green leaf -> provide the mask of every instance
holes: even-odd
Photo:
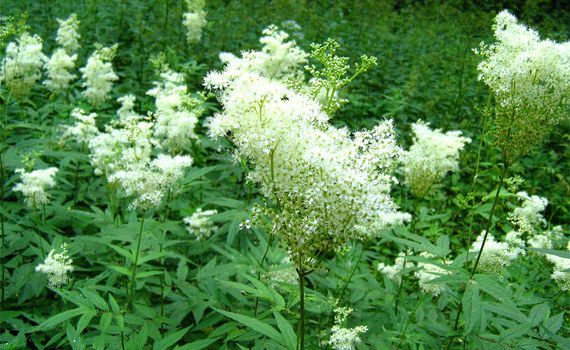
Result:
[[[165,337],[163,339],[159,340],[154,343],[153,350],[163,350],[168,348],[172,346],[182,338],[188,331],[191,327],[192,326],[189,326],[179,331],[169,334]]]
[[[548,305],[548,303],[542,303],[532,307],[529,314],[529,320],[532,326],[535,326],[539,324],[548,319],[548,318],[550,314],[550,309]]]
[[[478,284],[472,282],[468,282],[462,300],[464,312],[465,327],[464,332],[466,334],[470,334],[473,330],[476,327],[481,324],[482,314],[483,310],[481,304]]]
[[[283,337],[283,343],[285,347],[291,350],[295,350],[297,343],[297,337],[295,332],[293,328],[289,322],[278,312],[274,312],[274,316],[277,322],[277,325]]]
[[[516,308],[516,306],[512,299],[512,292],[508,289],[504,283],[499,283],[493,278],[487,275],[481,274],[475,274],[474,278],[481,290],[490,295],[494,298],[501,303],[506,304],[511,307]]]
[[[215,308],[212,308],[216,311],[238,322],[239,322],[255,331],[272,339],[283,345],[283,340],[280,333],[276,329],[269,325],[255,318],[248,316],[227,311]]]
[[[36,327],[33,327],[28,330],[27,333],[47,330],[52,328],[72,318],[80,315],[86,312],[90,312],[90,310],[82,307],[78,307],[80,308],[71,309],[55,315],[49,318]]]
[[[190,343],[184,345],[180,347],[176,347],[175,350],[199,350],[204,349],[213,343],[218,340],[218,338],[214,338],[212,339],[207,339],[197,340]]]

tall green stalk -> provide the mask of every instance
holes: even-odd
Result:
[[[297,272],[299,279],[299,286],[300,308],[300,315],[297,333],[297,337],[298,341],[297,346],[297,350],[305,350],[305,341],[304,343],[305,337],[305,278],[307,273],[297,268]]]
[[[3,201],[4,197],[4,172],[3,153],[0,153],[0,209],[3,211],[0,211],[0,233],[1,237],[0,241],[1,245],[1,249],[3,250],[5,246],[5,234],[4,217],[3,213],[4,207]],[[2,285],[0,293],[0,310],[3,310],[4,306],[5,286],[5,269],[3,259],[2,260],[0,268],[1,280]]]
[[[470,272],[470,278],[473,279],[477,269],[484,247],[492,225],[492,221],[494,213],[500,194],[508,168],[508,163],[504,162],[498,186],[491,209],[488,220],[486,222],[483,240],[480,248],[474,265]],[[462,312],[463,308],[463,298],[461,298],[457,314],[454,323],[454,332],[456,332],[458,328],[460,316]],[[451,335],[449,339],[446,350],[450,349],[454,339],[455,339],[455,335]]]
[[[138,235],[136,250],[135,257],[132,268],[131,273],[131,280],[127,298],[127,302],[125,308],[125,312],[129,308],[132,302],[132,299],[136,277],[136,273],[138,262],[140,251],[141,242],[143,229],[145,219],[145,215],[143,211],[139,228]]]

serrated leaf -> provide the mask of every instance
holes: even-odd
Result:
[[[182,338],[188,331],[191,327],[192,326],[190,326],[183,329],[173,333],[169,334],[162,339],[154,343],[153,350],[163,350],[168,348],[172,346]]]
[[[293,328],[289,322],[278,312],[274,312],[274,316],[277,322],[277,325],[283,337],[283,343],[286,348],[292,350],[296,350],[297,341],[297,337],[295,332]]]
[[[232,319],[261,334],[269,338],[274,340],[283,345],[283,340],[280,334],[276,329],[269,325],[255,318],[248,316],[219,309],[213,308],[217,312]]]
[[[218,340],[218,338],[214,338],[212,339],[207,339],[197,340],[179,347],[178,346],[174,349],[176,350],[201,350],[206,348],[210,345]]]
[[[481,304],[479,290],[479,286],[473,282],[468,282],[462,299],[464,314],[465,326],[464,333],[469,334],[480,324],[483,310]]]
[[[32,332],[43,331],[54,327],[72,318],[80,315],[86,312],[91,311],[82,307],[78,307],[80,308],[71,309],[55,315],[49,318],[36,327],[33,327],[28,330],[27,333]]]

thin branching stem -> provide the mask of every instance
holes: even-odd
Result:
[[[131,272],[131,278],[129,290],[126,303],[125,310],[129,308],[132,302],[133,293],[135,284],[137,266],[140,252],[140,248],[141,244],[143,228],[145,219],[145,215],[143,211],[141,218],[138,234],[136,250],[133,265]]]

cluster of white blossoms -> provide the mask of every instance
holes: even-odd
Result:
[[[465,147],[465,144],[471,142],[470,138],[462,137],[460,131],[450,131],[446,133],[441,132],[439,129],[433,130],[429,128],[429,124],[421,121],[412,124],[414,135],[414,142],[410,149],[401,153],[400,159],[403,166],[402,170],[404,177],[404,183],[410,188],[413,195],[419,198],[424,197],[432,187],[440,181],[449,172],[458,171],[459,152]]]
[[[53,249],[50,251],[44,262],[36,267],[35,271],[43,273],[47,275],[50,286],[57,288],[67,283],[69,280],[68,274],[74,270],[72,263],[72,259],[69,257],[66,243],[61,245],[58,253]]]
[[[396,180],[392,175],[393,165],[400,151],[396,143],[392,121],[384,121],[371,130],[352,134],[346,129],[338,129],[328,123],[328,116],[323,112],[319,103],[311,98],[286,87],[283,83],[248,72],[226,80],[224,85],[216,85],[217,78],[229,72],[210,73],[206,78],[206,86],[218,90],[223,111],[208,120],[209,134],[214,137],[227,136],[237,146],[239,154],[251,162],[255,167],[248,176],[251,181],[260,184],[261,192],[275,204],[275,209],[268,208],[266,213],[272,220],[271,230],[283,240],[296,267],[309,268],[320,254],[344,248],[349,239],[361,239],[378,234],[381,229],[408,219],[409,215],[397,211],[397,206],[389,196],[391,186]]]
[[[115,54],[118,45],[108,48],[98,47],[94,53],[89,57],[86,66],[80,69],[84,81],[83,85],[86,89],[82,93],[92,105],[97,106],[110,98],[110,92],[113,86],[113,82],[119,79],[114,70],[111,62]]]
[[[508,218],[511,223],[517,228],[517,230],[524,234],[532,234],[536,232],[536,229],[546,225],[546,221],[543,216],[542,213],[548,205],[548,201],[546,198],[534,195],[530,196],[525,192],[518,192],[517,195],[523,203],[520,207],[515,208]]]
[[[491,233],[487,236],[477,269],[480,271],[493,274],[500,274],[503,267],[508,266],[520,255],[524,254],[524,251],[519,242],[518,235],[512,235],[505,238],[505,242],[497,241]],[[473,243],[470,252],[476,254],[480,251],[485,233],[484,230]]]
[[[69,55],[64,48],[58,48],[52,55],[46,63],[45,66],[47,73],[48,79],[43,82],[49,90],[55,93],[58,93],[68,88],[71,81],[75,79],[77,76],[69,71],[75,67],[75,62],[77,58],[77,54]]]
[[[37,35],[31,35],[27,33],[23,33],[16,41],[8,44],[6,48],[6,55],[4,59],[0,64],[0,82],[6,85],[14,97],[21,97],[26,95],[42,76],[41,70],[48,58],[42,52],[43,45],[41,37]]]
[[[19,173],[22,181],[14,186],[13,191],[20,192],[24,195],[26,203],[32,208],[36,208],[41,205],[47,204],[49,201],[49,196],[46,190],[56,185],[55,176],[58,172],[58,168],[52,167],[50,168],[27,172],[23,169],[16,169],[16,173]]]
[[[199,207],[191,216],[183,219],[184,223],[187,225],[187,229],[189,233],[194,235],[198,241],[207,240],[218,227],[211,221],[211,216],[217,214],[217,210],[208,210],[204,211]]]
[[[79,108],[75,108],[71,113],[71,116],[75,119],[75,124],[70,126],[66,126],[63,136],[63,139],[71,139],[75,140],[78,144],[86,144],[94,137],[99,133],[95,120],[97,116],[96,113],[86,114],[85,115],[85,111]]]
[[[155,116],[154,137],[161,142],[159,143],[172,153],[177,153],[183,150],[193,139],[198,139],[194,129],[202,112],[203,111],[195,107],[200,101],[191,97],[185,84],[183,75],[167,69],[160,76],[161,80],[155,83],[155,87],[146,93],[155,98],[156,109]]]
[[[354,309],[342,307],[334,309],[335,315],[335,323],[331,330],[331,336],[328,344],[335,350],[354,350],[356,345],[361,342],[360,334],[367,332],[368,330],[367,326],[359,326],[352,328],[346,328],[345,325],[348,317],[353,310]]]
[[[78,55],[73,53],[79,48],[78,40],[81,36],[77,33],[79,22],[76,15],[72,14],[67,20],[58,19],[59,27],[57,34],[56,41],[61,47],[55,50],[49,60],[44,64],[47,72],[48,78],[44,83],[48,89],[54,93],[60,93],[69,87],[70,82],[78,76],[69,72],[75,67],[75,63]]]
[[[438,296],[445,288],[445,283],[432,282],[437,278],[445,275],[450,274],[450,271],[432,263],[424,262],[417,262],[417,270],[413,273],[417,279],[421,290],[425,293],[431,294],[434,296]],[[423,252],[418,256],[432,259],[436,257],[431,254],[426,252]],[[441,264],[449,264],[451,261],[442,261]]]
[[[244,74],[251,73],[255,73],[271,80],[278,80],[282,82],[291,81],[304,81],[302,68],[308,62],[308,54],[299,47],[294,40],[289,40],[289,35],[274,25],[271,25],[263,31],[264,36],[259,39],[262,46],[261,50],[242,52],[242,58],[238,57],[230,53],[221,53],[220,58],[226,65],[223,72],[211,72],[208,77],[208,84],[218,87],[226,87],[230,84],[232,80]]]
[[[138,114],[134,111],[135,97],[130,94],[117,99],[122,105],[117,112],[119,119],[106,126],[105,132],[101,132],[89,138],[87,143],[91,153],[90,158],[97,174],[104,175],[107,181],[112,184],[119,184],[126,196],[132,199],[130,208],[145,211],[160,206],[166,194],[184,174],[185,169],[192,165],[192,158],[188,156],[172,156],[157,152],[159,141],[153,138],[153,129],[155,125],[149,118]],[[83,122],[81,128],[87,128]]]
[[[188,43],[192,44],[200,41],[202,37],[203,28],[207,25],[206,14],[207,14],[204,9],[205,5],[205,0],[186,0],[188,12],[184,13],[183,18],[183,24],[186,29],[186,35]]]
[[[385,275],[390,279],[396,282],[400,282],[401,278],[400,274],[404,268],[404,264],[409,266],[413,264],[410,262],[405,263],[406,259],[405,258],[406,254],[403,252],[401,252],[395,260],[394,265],[387,265],[383,263],[378,263],[378,271]]]
[[[80,35],[78,32],[79,25],[80,23],[78,19],[76,14],[71,14],[69,18],[65,20],[58,19],[59,27],[57,34],[56,40],[57,44],[63,48],[66,52],[71,53],[76,52],[80,47],[79,43]]]
[[[506,161],[510,162],[523,155],[534,145],[542,140],[552,128],[564,118],[568,118],[568,104],[570,100],[570,42],[558,43],[548,40],[541,40],[538,33],[517,22],[517,18],[505,10],[496,15],[494,27],[496,42],[489,45],[482,43],[480,49],[476,50],[484,59],[478,66],[479,78],[487,84],[494,94],[498,103],[495,115],[495,126],[499,143],[507,155]]]
[[[570,259],[550,254],[545,256],[554,266],[554,270],[551,277],[557,284],[561,290],[566,291],[570,291]],[[565,251],[570,252],[570,243],[569,241]]]
[[[269,282],[270,283],[280,289],[282,284],[286,284],[296,286],[298,282],[298,275],[293,265],[289,256],[287,255],[281,260],[279,264],[273,265],[267,275]]]
[[[165,195],[184,174],[184,170],[192,164],[192,158],[188,156],[172,156],[161,154],[143,167],[126,170],[122,170],[114,173],[107,179],[111,182],[118,182],[121,186],[127,196],[133,198],[129,208],[144,211],[160,206]]]

